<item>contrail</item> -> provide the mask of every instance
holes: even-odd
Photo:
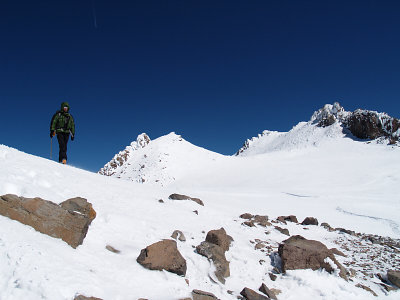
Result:
[[[92,9],[94,21],[94,27],[97,29],[98,28],[97,23],[97,19],[95,7],[95,0],[92,0]]]

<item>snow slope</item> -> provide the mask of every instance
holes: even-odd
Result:
[[[376,282],[376,278],[365,277],[360,266],[356,277],[347,282],[335,275],[330,275],[323,271],[297,270],[280,276],[273,282],[267,274],[273,270],[276,255],[254,250],[255,239],[268,242],[274,250],[287,237],[272,228],[244,227],[238,216],[245,212],[276,217],[280,215],[296,214],[299,221],[308,216],[313,216],[335,227],[399,238],[400,192],[400,148],[381,145],[369,145],[338,135],[336,131],[329,135],[329,128],[308,128],[316,137],[324,135],[325,139],[316,146],[311,138],[307,147],[289,147],[284,150],[249,156],[227,157],[194,146],[173,134],[151,142],[146,147],[137,150],[142,159],[147,155],[148,185],[92,173],[20,152],[0,145],[0,195],[11,193],[26,197],[40,197],[58,203],[75,196],[85,197],[92,203],[97,214],[82,245],[75,250],[62,241],[41,234],[29,227],[0,216],[0,299],[72,299],[76,293],[108,299],[177,299],[188,297],[193,288],[211,292],[221,299],[235,299],[245,286],[257,290],[263,281],[268,287],[282,290],[279,299],[376,299],[370,293],[354,286],[357,282],[367,285],[383,299],[399,299],[399,291],[387,294]],[[176,228],[186,234],[187,242],[178,242],[178,248],[187,262],[188,270],[185,278],[163,271],[148,271],[135,262],[140,250],[153,243],[169,237]],[[195,253],[193,247],[204,241],[207,231],[223,227],[235,239],[227,255],[231,271],[225,285],[213,282],[213,266],[203,257]],[[343,244],[357,244],[353,239],[337,232],[329,232],[318,226],[304,230],[302,226],[289,223],[280,227],[288,228],[291,234],[300,234],[307,238],[320,240],[330,248],[335,247],[348,254],[348,258],[337,257],[342,264],[352,258],[367,259],[357,248],[347,250],[339,246]],[[400,268],[399,253],[388,259],[385,253],[370,262],[371,273],[383,272],[390,268]],[[167,196],[175,192],[201,198],[205,204],[204,208],[193,202],[173,202]],[[173,180],[162,172],[164,167],[174,168],[170,174],[177,174]],[[104,248],[108,244],[120,250],[120,254],[111,253]],[[161,167],[152,158],[160,155],[165,164]],[[156,178],[164,179],[164,187],[155,182]],[[375,247],[369,242],[359,247]],[[294,136],[290,145],[297,144]],[[378,264],[380,258],[386,258]]]

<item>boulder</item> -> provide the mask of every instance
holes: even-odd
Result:
[[[220,228],[219,230],[212,230],[208,232],[206,238],[206,242],[207,242],[220,246],[223,250],[224,251],[228,251],[231,243],[233,240],[233,238],[227,234],[224,228]]]
[[[259,294],[253,290],[246,287],[246,288],[243,289],[240,294],[248,300],[268,300],[271,299],[267,297],[260,294]]]
[[[72,247],[75,248],[82,244],[90,225],[96,214],[90,203],[84,198],[75,198],[67,200],[59,205],[50,201],[44,200],[40,198],[29,198],[19,197],[15,195],[9,194],[0,197],[0,214],[9,218],[30,226],[42,233],[55,238],[60,238]]]
[[[282,271],[285,272],[288,270],[307,269],[317,270],[321,268],[330,273],[334,272],[334,268],[327,259],[330,259],[336,266],[339,270],[339,276],[347,280],[345,268],[336,260],[332,252],[325,245],[318,241],[312,240],[308,240],[301,236],[295,235],[284,241],[279,245],[278,252],[281,258],[282,266]]]
[[[268,222],[268,216],[265,216],[257,215],[255,216],[254,217],[254,222],[261,226],[266,227],[266,226],[270,226],[272,224]]]
[[[202,206],[204,206],[204,205],[203,201],[197,198],[193,198],[185,195],[177,194],[171,194],[169,197],[170,200],[188,200],[193,201],[197,203]]]
[[[277,300],[277,298],[274,292],[272,291],[263,283],[259,289],[259,291],[263,293],[269,297],[270,299]]]
[[[274,228],[281,233],[285,235],[290,236],[289,230],[285,228],[285,229],[278,226],[275,226]]]
[[[226,259],[225,255],[225,251],[219,246],[215,244],[205,241],[204,240],[201,244],[196,247],[196,252],[201,255],[206,257],[214,263],[216,269],[215,274],[217,278],[221,283],[225,283],[225,278],[229,277],[230,275],[229,263]]]
[[[182,256],[178,250],[177,245],[175,240],[163,240],[148,246],[144,249],[142,249],[140,254],[137,259],[137,262],[147,269],[154,270],[165,270],[169,272],[174,273],[178,275],[185,276],[187,268],[186,261]]]
[[[319,224],[317,219],[313,217],[306,217],[301,224],[304,225],[314,225],[318,226],[318,224]]]
[[[387,277],[390,282],[397,287],[400,288],[400,271],[390,270],[387,273]]]
[[[287,221],[291,222],[298,223],[297,217],[293,215],[288,215],[290,216],[280,216],[276,219],[279,221],[285,224],[286,224]]]
[[[186,241],[186,239],[183,233],[179,230],[175,230],[172,234],[171,237],[176,240],[178,237],[179,241],[184,242]]]
[[[206,292],[199,290],[193,290],[192,292],[193,300],[214,300],[218,299],[214,294]]]
[[[254,216],[252,214],[248,213],[243,213],[245,214],[240,215],[240,218],[244,219],[248,219],[249,220],[253,218]]]

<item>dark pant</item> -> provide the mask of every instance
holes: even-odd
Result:
[[[69,133],[57,133],[57,137],[59,145],[59,162],[62,162],[63,159],[67,160],[67,145],[69,138]]]

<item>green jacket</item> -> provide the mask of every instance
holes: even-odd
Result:
[[[75,135],[75,127],[74,120],[72,116],[69,112],[70,108],[68,102],[63,102],[61,105],[61,110],[56,112],[56,113],[51,124],[50,130],[52,131],[56,131],[56,133],[68,133],[70,132],[74,137]],[[68,111],[66,112],[65,113],[63,109],[64,107],[68,107]]]

